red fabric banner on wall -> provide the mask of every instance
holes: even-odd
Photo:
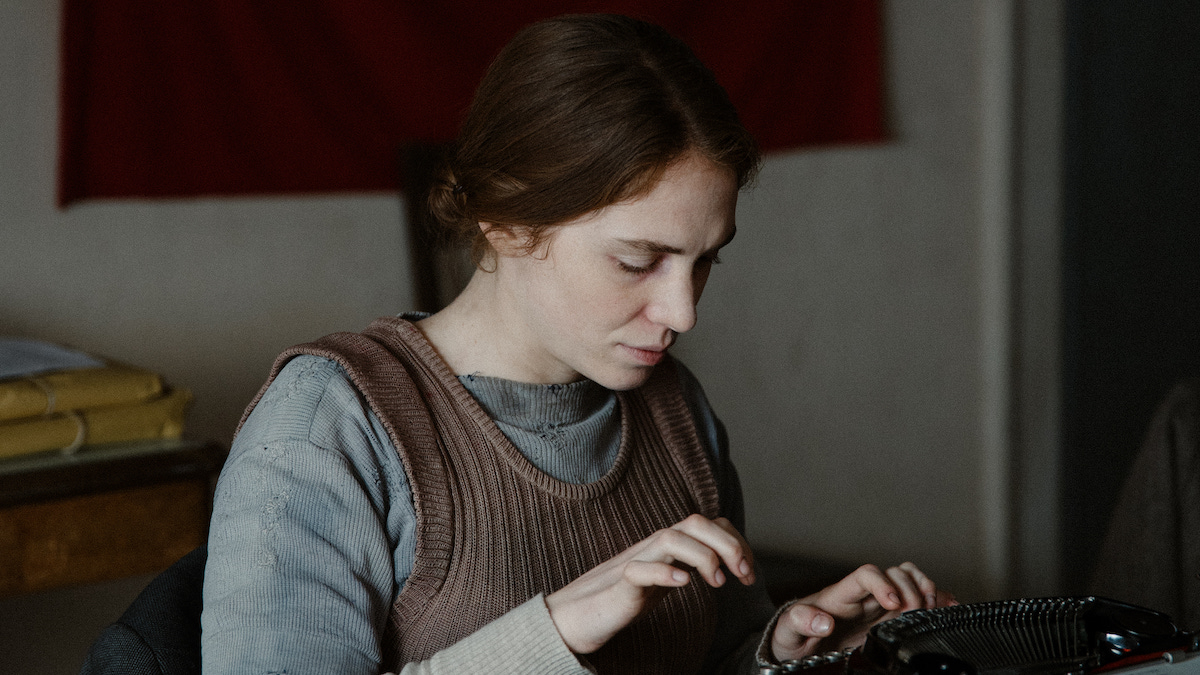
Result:
[[[883,137],[879,11],[876,0],[746,0],[735,4],[717,0],[643,0],[576,2],[540,0],[440,3],[411,0],[305,0],[250,2],[238,0],[65,0],[59,180],[59,204],[94,198],[145,198],[274,193],[397,190],[398,151],[406,143],[452,140],[477,83],[490,60],[518,29],[538,19],[570,12],[608,11],[642,17],[663,25],[690,44],[728,90],[745,123],[767,151],[816,144],[877,141]]]

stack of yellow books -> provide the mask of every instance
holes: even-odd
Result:
[[[0,458],[52,450],[72,452],[85,445],[172,438],[182,436],[186,411],[192,397],[186,389],[166,389],[159,374],[143,369],[98,359],[86,354],[47,343],[16,338],[0,338]]]

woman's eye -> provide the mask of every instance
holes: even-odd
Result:
[[[635,263],[617,259],[617,264],[622,271],[633,275],[643,275],[652,271],[659,264],[657,259],[646,262],[639,262]]]

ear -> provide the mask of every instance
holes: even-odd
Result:
[[[493,223],[479,222],[479,226],[490,245],[497,255],[507,257],[516,257],[529,254],[528,244],[529,240],[528,233],[524,228],[517,226],[500,226]]]

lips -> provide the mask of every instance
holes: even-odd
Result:
[[[661,361],[665,354],[665,349],[659,348],[640,348],[627,345],[620,345],[636,360],[645,365],[652,366],[657,364]]]

